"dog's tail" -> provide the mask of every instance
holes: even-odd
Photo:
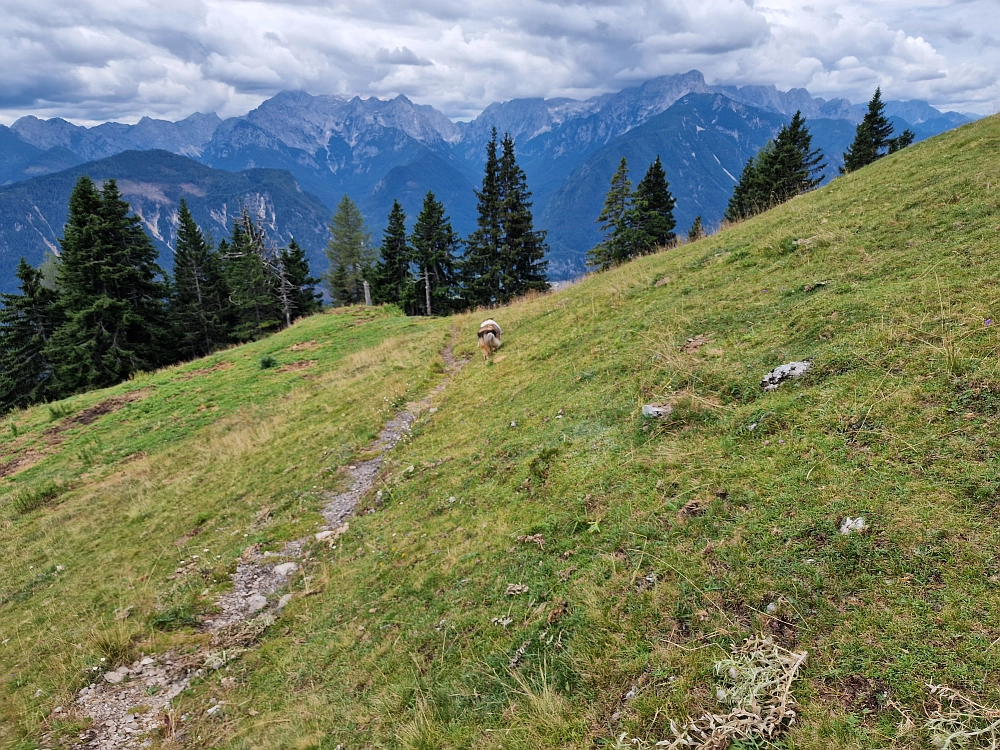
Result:
[[[482,337],[482,343],[492,351],[500,348],[502,342],[500,338],[491,331],[486,331]]]

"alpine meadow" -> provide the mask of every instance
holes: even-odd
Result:
[[[487,311],[407,317],[393,305],[328,307],[267,336],[85,393],[5,414],[0,450],[0,746],[7,748],[140,747],[250,750],[364,748],[864,748],[995,747],[1000,741],[1000,477],[998,320],[1000,315],[1000,119],[992,116],[907,147],[710,235],[692,226],[689,242],[645,254],[552,292],[533,291]],[[476,330],[486,316],[503,326],[503,346],[487,365],[476,353]],[[385,261],[380,278],[419,311],[426,298]],[[808,363],[805,374],[764,391],[764,373],[789,362]],[[385,248],[407,242],[400,211],[385,236]],[[425,222],[446,222],[432,195],[425,200]]]

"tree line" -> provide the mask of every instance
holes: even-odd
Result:
[[[196,224],[184,200],[180,202],[173,274],[167,274],[156,264],[157,250],[112,179],[99,188],[85,175],[73,187],[59,255],[50,276],[21,259],[16,274],[20,286],[18,294],[0,294],[0,412],[119,383],[138,371],[146,371],[208,354],[223,346],[257,339],[319,309],[320,303],[304,252],[293,239],[287,247],[275,248],[245,207],[233,223],[232,235],[215,246]]]
[[[588,264],[602,270],[675,243],[673,210],[676,204],[671,192],[658,156],[634,191],[629,180],[627,159],[623,157],[611,180],[602,211],[597,219],[604,237],[588,254]],[[799,110],[759,152],[746,163],[726,208],[724,220],[730,222],[746,219],[817,187],[823,181],[824,157],[820,150],[812,148],[812,137]],[[893,138],[894,129],[885,116],[880,88],[877,88],[861,123],[857,126],[854,140],[845,153],[841,174],[855,171],[913,143],[915,136],[910,129]],[[687,234],[688,241],[696,240],[705,235],[702,217],[697,216]]]
[[[405,213],[399,202],[394,200],[378,251],[371,247],[371,236],[356,205],[346,196],[341,199],[330,225],[331,237],[326,248],[329,265],[326,280],[334,305],[356,304],[364,299],[363,284],[368,281],[373,304],[395,304],[411,315],[444,315],[471,308],[504,304],[528,292],[548,290],[545,232],[533,229],[531,194],[524,172],[516,161],[514,139],[506,133],[500,142],[495,128],[486,147],[486,163],[481,187],[477,192],[477,228],[463,241],[454,231],[444,205],[429,191],[411,232],[407,233]]]

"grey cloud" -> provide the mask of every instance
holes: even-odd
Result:
[[[396,48],[391,51],[385,48],[381,48],[376,52],[375,61],[384,64],[396,65],[425,66],[432,65],[431,61],[417,56],[412,50],[405,46],[400,48]]]
[[[313,92],[388,97],[401,93],[455,117],[471,117],[492,101],[537,96],[585,97],[617,89],[647,78],[699,68],[710,82],[805,87],[816,95],[864,101],[879,83],[890,98],[925,98],[939,105],[987,111],[1000,96],[994,71],[1000,67],[1000,50],[985,30],[1000,26],[1000,6],[993,0],[811,0],[805,7],[797,0],[618,0],[415,0],[400,8],[384,3],[330,3],[324,0],[173,0],[169,5],[146,0],[35,0],[8,9],[0,34],[0,120],[9,121],[22,114],[57,115],[78,121],[135,120],[144,115],[176,119],[198,110],[240,115],[279,90],[301,88]]]

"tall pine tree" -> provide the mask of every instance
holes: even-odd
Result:
[[[500,164],[497,151],[497,131],[493,127],[490,140],[487,144],[487,157],[481,189],[476,191],[477,201],[477,228],[466,240],[466,250],[462,263],[462,274],[466,300],[471,307],[496,305],[501,299],[502,273],[503,265],[500,253],[503,241],[502,210],[503,198],[500,181]]]
[[[677,238],[673,231],[677,224],[672,213],[677,202],[670,192],[660,158],[658,155],[636,188],[633,198],[632,215],[631,221],[633,246],[630,254],[637,255],[646,254],[673,243]]]
[[[453,312],[460,306],[455,268],[455,255],[459,241],[445,212],[443,204],[437,200],[432,192],[428,192],[410,238],[413,251],[412,256],[415,272],[405,292],[403,302],[408,313],[418,315],[443,315]]]
[[[630,220],[632,216],[633,199],[631,182],[628,177],[628,165],[626,157],[622,157],[618,167],[611,179],[610,187],[606,195],[603,208],[597,220],[604,234],[603,240],[588,252],[588,263],[603,270],[627,260],[631,253],[632,243]]]
[[[20,294],[0,294],[0,408],[0,413],[16,408],[21,408],[44,401],[55,391],[52,367],[47,355],[46,346],[54,331],[62,320],[57,303],[57,292],[43,285],[43,274],[21,258],[15,273],[20,282]]]
[[[157,252],[135,216],[129,214],[129,206],[121,197],[114,180],[109,180],[99,192],[88,176],[78,180],[71,195],[68,220],[64,232],[58,278],[62,309],[67,319],[49,339],[46,351],[53,364],[60,394],[112,385],[125,379],[138,370],[147,370],[173,360],[173,354],[168,347],[164,317],[165,284],[158,280],[162,273],[155,262]]]
[[[782,127],[775,139],[768,142],[746,165],[730,199],[725,215],[726,221],[734,221],[750,217],[814,188],[822,181],[822,171],[825,167],[821,150],[812,148],[811,135],[800,112],[796,112],[790,123]]]
[[[349,196],[344,195],[340,201],[329,225],[331,237],[327,244],[326,250],[329,266],[326,276],[326,284],[335,305],[340,306],[360,303],[364,301],[363,283],[368,274],[372,259],[372,252],[370,246],[370,236],[361,213]]]
[[[525,173],[516,162],[514,139],[506,133],[503,140],[498,172],[501,199],[500,226],[502,234],[500,255],[501,273],[497,298],[502,304],[531,291],[546,291],[550,287],[546,273],[548,262],[544,257],[548,249],[545,239],[545,232],[533,230],[532,204]]]
[[[885,106],[881,99],[880,87],[878,87],[868,105],[868,109],[861,123],[857,126],[854,140],[844,155],[844,166],[839,170],[842,174],[851,172],[873,163],[888,153],[892,153],[912,144],[915,138],[914,133],[907,129],[899,137],[891,138],[894,128],[884,114]]]
[[[203,356],[229,343],[233,315],[229,289],[223,275],[222,259],[209,243],[190,213],[186,202],[182,197],[178,213],[178,230],[174,259],[174,271],[170,297],[169,314],[178,353],[181,358],[194,358]]]
[[[383,234],[379,260],[373,266],[369,275],[373,304],[402,304],[410,278],[410,261],[413,254],[406,237],[405,214],[398,201],[394,200],[393,205],[388,217],[388,224]]]

